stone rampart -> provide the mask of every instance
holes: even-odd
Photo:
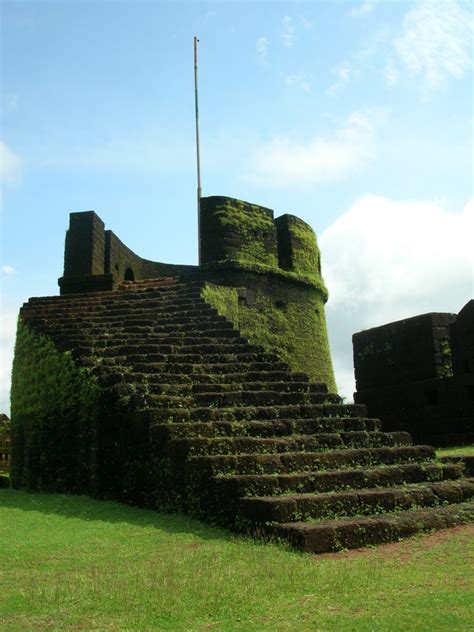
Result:
[[[391,323],[354,334],[353,339],[356,385],[355,402],[367,404],[369,414],[381,418],[386,429],[409,431],[417,443],[430,443],[436,445],[467,443],[474,440],[474,301],[470,300],[458,315],[443,313],[430,313]]]

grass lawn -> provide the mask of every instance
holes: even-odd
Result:
[[[83,630],[88,631],[191,630],[242,631],[389,631],[444,630],[464,632],[472,628],[474,551],[474,524],[382,547],[316,557],[302,554],[276,545],[263,545],[181,516],[169,515],[81,497],[52,494],[37,494],[0,489],[0,540],[1,544],[0,587],[0,629],[7,631]]]
[[[468,445],[464,446],[454,447],[439,448],[435,449],[438,456],[446,456],[469,455],[474,455],[474,445]]]

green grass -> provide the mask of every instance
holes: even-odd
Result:
[[[181,516],[163,514],[83,497],[0,490],[0,541],[2,545],[0,572],[0,627],[6,631],[80,630],[93,631],[183,630],[255,631],[399,631],[436,630],[463,631],[470,628],[474,606],[472,545],[474,526],[464,526],[436,540],[420,538],[360,553],[345,553],[322,557],[304,555],[281,546],[260,544]]]
[[[441,448],[436,449],[437,456],[446,456],[469,455],[474,455],[474,445],[467,445],[465,446],[461,446]]]

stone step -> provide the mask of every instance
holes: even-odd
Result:
[[[236,407],[247,406],[257,406],[268,405],[272,406],[294,404],[317,404],[328,402],[337,404],[341,402],[341,398],[337,395],[324,392],[315,392],[287,391],[281,392],[274,390],[246,390],[210,393],[195,392],[193,396],[194,400],[196,406],[225,407],[232,406]]]
[[[145,382],[149,384],[155,383],[170,386],[186,385],[194,390],[201,385],[205,390],[210,379],[219,381],[223,390],[227,386],[234,390],[245,386],[249,388],[255,385],[266,384],[269,389],[278,389],[278,384],[291,391],[292,382],[308,386],[308,377],[301,374],[294,374],[283,372],[264,372],[260,374],[256,372],[223,374],[219,375],[201,374],[154,372],[147,372],[151,365],[144,365],[140,367],[144,371],[134,371],[117,369],[99,364],[95,366],[92,372],[99,376],[104,368],[108,377],[116,375],[117,379],[111,381],[110,383],[126,381],[135,381],[139,383]],[[260,375],[268,381],[262,383],[246,381]],[[311,387],[321,388],[321,392],[327,392],[327,387],[323,384],[316,384]]]
[[[239,504],[238,519],[249,523],[292,522],[290,521],[333,519],[340,517],[361,516],[414,508],[441,506],[446,503],[452,504],[465,502],[474,496],[474,482],[464,479],[454,481],[448,481],[429,483],[421,483],[373,489],[364,489],[314,494],[303,494],[242,498]]]
[[[208,356],[214,357],[222,355],[227,356],[232,353],[237,356],[241,354],[260,354],[265,353],[263,347],[252,345],[241,339],[223,339],[220,343],[205,345],[195,345],[171,344],[166,341],[158,342],[152,339],[139,341],[135,340],[130,341],[124,333],[119,341],[116,336],[102,339],[94,339],[90,337],[74,338],[59,336],[54,338],[57,348],[64,350],[74,350],[80,349],[83,355],[99,355],[103,357],[147,355],[152,356],[162,355],[169,356],[170,360],[179,359],[182,355],[186,358]]]
[[[306,452],[318,452],[324,450],[335,450],[347,448],[360,448],[392,446],[406,446],[411,445],[411,436],[405,432],[384,433],[380,432],[364,432],[325,433],[315,433],[311,435],[290,435],[286,437],[274,438],[239,437],[207,438],[184,438],[171,440],[166,448],[170,457],[183,459],[191,456],[247,454],[278,454],[301,451]]]
[[[231,382],[214,383],[208,384],[205,381],[196,383],[194,376],[192,380],[187,376],[176,374],[170,383],[169,379],[171,374],[160,374],[135,372],[125,375],[126,381],[132,381],[152,383],[161,383],[170,384],[174,382],[187,382],[191,385],[193,393],[201,393],[253,391],[292,392],[319,393],[327,393],[327,386],[324,384],[311,384],[307,382],[293,380],[277,382],[273,381],[263,382],[239,382],[235,380]],[[210,376],[203,376],[208,380]],[[245,375],[240,375],[241,378],[245,378]]]
[[[203,365],[205,360],[205,365],[212,365],[216,366],[220,364],[232,365],[237,363],[251,365],[258,363],[275,364],[279,363],[278,357],[274,354],[263,352],[240,352],[234,350],[227,353],[213,354],[195,354],[179,353],[181,354],[147,353],[125,353],[121,355],[111,356],[127,360],[127,364],[134,366],[138,364],[163,364],[174,369],[174,372],[180,372],[179,366],[186,365],[193,367]]]
[[[141,343],[129,343],[125,335],[121,344],[117,344],[112,341],[110,345],[102,346],[93,346],[92,348],[99,349],[104,357],[125,355],[130,356],[143,355],[145,354],[150,356],[163,355],[170,356],[170,362],[174,359],[194,357],[199,358],[204,356],[216,359],[222,355],[226,357],[230,355],[237,357],[241,355],[245,358],[266,353],[263,348],[240,341],[236,343],[231,339],[226,341],[221,344],[199,345],[188,345],[154,344],[153,342]],[[276,358],[272,354],[270,358]],[[63,342],[61,346],[67,344]],[[70,348],[74,348],[73,344]]]
[[[102,312],[95,314],[89,310],[80,315],[70,313],[52,318],[41,317],[33,315],[23,318],[31,327],[52,328],[58,328],[69,325],[74,322],[84,329],[90,329],[94,327],[106,327],[110,333],[117,331],[122,331],[124,327],[142,326],[153,327],[155,331],[173,331],[180,325],[186,325],[191,330],[196,329],[201,330],[207,327],[214,329],[219,328],[223,322],[228,329],[233,326],[221,316],[210,310],[195,310],[159,318],[155,318],[153,314],[125,317],[119,315],[111,317]]]
[[[275,496],[285,494],[302,494],[344,491],[350,489],[356,489],[386,487],[407,484],[452,480],[459,479],[464,474],[461,466],[457,464],[442,465],[433,463],[425,464],[410,463],[368,468],[358,468],[340,469],[325,471],[313,471],[271,475],[266,474],[231,475],[212,477],[211,482],[220,504],[225,503],[226,499],[233,499],[235,505],[240,497],[250,496]]]
[[[168,277],[173,280],[173,283],[169,283],[167,287],[162,287],[165,285],[160,283],[164,277],[157,277],[153,279],[147,279],[140,281],[129,282],[123,287],[127,290],[137,290],[138,293],[143,286],[145,292],[151,291],[150,290],[149,286],[154,284],[148,281],[157,282],[155,286],[164,291],[167,291],[176,288],[183,288],[188,289],[192,287],[202,287],[203,285],[202,281],[198,278],[190,279],[184,279],[178,276]],[[148,285],[145,288],[145,280]]]
[[[133,347],[137,350],[149,349],[154,352],[165,353],[180,353],[185,350],[191,352],[204,346],[210,349],[214,348],[234,351],[247,350],[257,351],[256,345],[251,345],[243,338],[235,336],[222,336],[213,338],[205,337],[173,337],[151,333],[143,334],[132,334],[125,332],[116,332],[109,334],[94,335],[86,331],[79,335],[77,333],[71,334],[57,333],[52,336],[57,346],[69,345],[70,348],[79,347],[86,345],[96,350],[119,351],[121,347],[126,346]]]
[[[346,518],[319,523],[303,522],[285,523],[266,528],[268,535],[288,542],[293,546],[307,552],[317,554],[380,544],[396,541],[419,533],[452,527],[474,519],[474,503],[469,502],[453,504],[445,507],[436,507],[425,509],[398,511],[365,518]]]
[[[186,438],[245,437],[276,438],[294,435],[340,432],[379,431],[382,423],[377,419],[361,418],[341,418],[302,419],[232,422],[204,422],[155,424],[150,427],[150,436],[159,443],[163,443],[172,439]],[[140,411],[134,414],[134,418],[140,415]]]
[[[133,297],[142,298],[145,300],[156,295],[160,296],[164,296],[169,294],[187,292],[202,288],[202,283],[198,281],[177,281],[171,285],[158,284],[154,287],[141,288],[137,287],[104,292],[73,293],[60,296],[56,295],[44,297],[33,297],[24,305],[31,306],[35,306],[65,304],[71,305],[84,304],[88,305],[98,302],[110,302]]]
[[[192,376],[193,380],[197,376],[204,376],[211,375],[214,379],[225,380],[231,380],[233,375],[251,374],[261,371],[267,373],[277,372],[280,373],[288,370],[288,366],[282,362],[267,362],[233,363],[205,363],[201,362],[192,363],[172,362],[174,363],[160,362],[129,362],[124,366],[129,366],[133,371],[150,373],[150,372],[175,375]],[[92,357],[92,366],[97,362]]]
[[[198,335],[189,335],[183,334],[176,336],[169,333],[156,333],[152,331],[144,332],[131,332],[124,329],[123,332],[116,332],[112,335],[105,336],[99,334],[97,337],[99,343],[106,343],[107,346],[112,346],[125,339],[128,344],[156,344],[160,345],[165,344],[179,347],[188,346],[215,345],[225,345],[234,346],[249,345],[248,341],[244,338],[240,336],[236,330],[227,330],[217,331],[213,336],[206,332],[202,332]]]
[[[259,365],[266,369],[274,368],[283,370],[287,368],[286,364],[276,361],[276,356],[267,353],[215,354],[204,357],[200,355],[183,354],[177,355],[148,353],[116,355],[107,355],[95,356],[90,347],[85,346],[76,348],[71,350],[73,357],[81,361],[84,366],[94,366],[100,363],[139,372],[166,372],[188,374],[195,372],[200,373],[205,372],[206,368],[211,372],[217,373],[219,370],[233,372],[252,369]]]
[[[249,391],[256,392],[299,393],[327,393],[327,386],[322,383],[310,383],[307,381],[282,381],[277,382],[273,381],[251,381],[241,382],[235,381],[231,383],[219,382],[220,383],[213,382],[193,384],[193,393],[200,394],[211,395],[217,393],[232,393]]]
[[[470,476],[474,476],[474,454],[470,454],[467,452],[464,454],[460,454],[444,456],[439,458],[439,461],[443,463],[451,463],[460,465],[466,473]]]
[[[279,474],[309,471],[317,471],[342,468],[367,467],[373,467],[377,465],[387,465],[417,463],[423,463],[434,459],[435,453],[432,446],[412,446],[348,449],[317,452],[300,452],[272,454],[201,456],[189,457],[185,465],[186,475],[189,482],[197,481],[203,477],[207,480],[212,476],[235,474]]]
[[[113,295],[113,292],[93,300],[69,300],[65,297],[58,297],[57,301],[46,303],[25,303],[22,308],[26,312],[32,310],[39,315],[55,314],[80,313],[85,311],[106,310],[109,314],[121,313],[125,309],[132,311],[139,309],[144,311],[155,310],[163,311],[167,309],[177,310],[187,306],[198,305],[213,308],[201,297],[199,289],[192,289],[185,291],[165,294],[159,293],[142,295],[134,294]]]
[[[107,317],[112,321],[118,317],[122,318],[125,322],[142,317],[147,319],[151,316],[157,320],[164,318],[169,318],[180,315],[183,316],[188,314],[192,315],[196,313],[209,314],[217,314],[217,310],[203,301],[176,300],[172,302],[154,306],[147,303],[142,306],[134,306],[125,304],[108,306],[107,309],[97,314],[97,318],[102,317]]]
[[[290,397],[295,393],[300,395],[303,387],[306,391],[306,397],[299,400],[316,403],[330,400],[332,396],[328,396],[326,391],[320,392],[316,389],[319,385],[310,385],[306,383],[290,382],[286,384],[281,383],[281,389],[266,390],[275,383],[266,383],[221,385],[223,392],[226,386],[233,387],[226,392],[240,396],[239,402],[233,405],[243,405],[256,403],[279,404],[298,401],[295,397]],[[157,380],[155,375],[140,373],[116,373],[109,371],[99,381],[104,385],[110,385],[121,382],[131,384],[135,383],[141,391],[153,394],[169,394],[175,396],[185,394],[193,397],[193,406],[204,405],[202,400],[196,398],[196,384],[187,383],[182,380],[172,383],[161,380]],[[262,387],[262,391],[258,391],[258,387]],[[257,396],[262,392],[262,398]],[[226,405],[233,403],[229,400]],[[206,385],[202,384],[204,390]],[[310,397],[315,393],[315,397]],[[270,397],[273,392],[274,396]]]
[[[55,323],[48,325],[48,335],[53,337],[60,336],[80,337],[85,331],[89,337],[106,337],[121,336],[125,333],[133,333],[138,336],[143,335],[155,337],[158,339],[175,340],[177,341],[184,338],[192,338],[196,340],[201,340],[206,337],[210,340],[226,338],[242,338],[237,330],[233,329],[231,324],[226,322],[212,323],[205,323],[198,329],[187,326],[182,326],[176,329],[172,327],[158,325],[148,326],[128,326],[124,328],[115,328],[112,334],[107,326],[103,325],[99,326],[92,324],[86,328],[84,324],[69,322],[65,324]]]
[[[225,408],[213,408],[209,407],[168,410],[151,409],[150,414],[153,424],[172,420],[176,422],[197,421],[249,421],[281,419],[299,419],[304,418],[308,419],[326,417],[366,417],[367,413],[365,405],[357,404],[352,405],[327,403],[323,404],[275,406],[264,406]]]
[[[218,322],[222,319],[213,308],[209,306],[205,307],[186,310],[176,310],[176,312],[166,311],[162,315],[158,314],[154,311],[150,313],[131,313],[125,309],[123,314],[118,313],[111,315],[106,313],[92,314],[87,318],[95,324],[99,324],[106,323],[110,328],[128,326],[140,326],[160,324],[181,324],[198,322],[202,319],[212,319],[213,322]]]

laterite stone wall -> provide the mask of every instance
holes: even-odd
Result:
[[[410,432],[416,442],[437,445],[452,445],[473,442],[474,435],[474,301],[470,300],[458,315],[443,313],[430,313],[399,321],[354,334],[353,341],[356,384],[355,402],[366,404],[370,415],[380,418],[386,430],[404,430]]]
[[[336,388],[329,348],[324,309],[328,294],[321,275],[320,253],[314,232],[310,226],[298,218],[287,214],[275,219],[270,209],[223,197],[203,198],[201,209],[201,236],[202,278],[208,282],[204,294],[206,300],[228,319],[253,343],[262,345],[266,350],[276,352],[295,371],[303,371],[313,380],[326,383],[332,393]]]

